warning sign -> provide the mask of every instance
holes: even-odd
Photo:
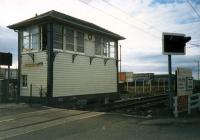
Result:
[[[188,107],[188,95],[192,94],[193,89],[193,85],[192,70],[187,68],[177,68],[176,74],[177,80],[177,86],[176,84],[177,90],[177,96],[178,102],[177,100],[178,105],[177,108],[179,112],[187,111]]]
[[[177,107],[179,112],[182,112],[187,111],[188,107],[188,95],[183,95],[185,96],[178,96],[178,107]]]
[[[177,80],[177,96],[187,95],[192,94],[193,86],[192,70],[187,68],[177,68],[176,74]]]

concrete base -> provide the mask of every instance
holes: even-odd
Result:
[[[119,93],[103,93],[101,94],[84,95],[74,96],[65,96],[57,97],[47,98],[41,97],[43,98],[38,97],[20,96],[20,102],[24,102],[32,104],[32,103],[36,103],[48,105],[53,106],[58,106],[70,108],[78,107],[79,108],[84,108],[86,106],[96,104],[102,104],[115,101],[116,100],[120,99]]]

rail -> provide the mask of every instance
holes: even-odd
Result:
[[[166,94],[162,94],[164,95],[159,95],[146,97],[136,98],[132,99],[120,100],[113,103],[106,104],[100,107],[98,110],[103,111],[108,111],[117,109],[122,108],[133,106],[137,107],[140,106],[144,106],[148,104],[148,106],[152,106],[158,104],[166,102],[168,99],[168,95]]]

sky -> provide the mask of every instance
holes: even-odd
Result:
[[[200,60],[200,0],[55,0],[0,0],[0,52],[9,52],[13,53],[13,67],[17,68],[17,33],[7,28],[7,26],[32,17],[37,13],[38,15],[51,10],[55,10],[77,18],[91,22],[125,37],[126,39],[119,42],[122,48],[122,71],[125,71],[137,73],[150,73],[163,74],[168,72],[168,63],[167,55],[162,55],[162,32],[182,33],[192,37],[192,40],[186,45],[186,55],[172,56],[172,70],[174,74],[177,67],[186,67],[192,69],[194,78],[197,78],[197,60]],[[190,45],[192,44],[198,44],[196,45]]]

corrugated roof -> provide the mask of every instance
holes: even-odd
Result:
[[[68,24],[72,26],[77,27],[81,29],[84,29],[89,31],[106,35],[119,40],[125,39],[125,38],[117,34],[103,28],[99,26],[89,22],[76,18],[73,17],[53,10],[50,11],[45,13],[34,17],[18,23],[8,26],[8,28],[17,30],[31,25],[44,22],[50,20],[54,21],[61,22],[64,24]]]

